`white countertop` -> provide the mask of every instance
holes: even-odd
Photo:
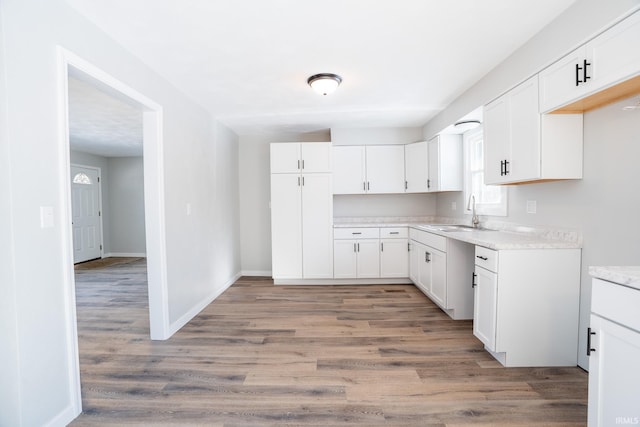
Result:
[[[423,218],[360,218],[340,219],[334,222],[334,228],[351,227],[410,227],[446,237],[496,250],[523,249],[578,249],[582,247],[582,242],[576,232],[558,230],[527,227],[499,223],[487,224],[494,226],[485,229],[469,231],[445,231],[429,228],[429,224],[457,224],[450,220],[433,217]]]
[[[640,289],[640,266],[589,266],[589,273],[592,277],[639,289]]]

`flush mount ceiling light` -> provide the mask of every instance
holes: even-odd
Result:
[[[454,123],[454,126],[456,130],[462,133],[475,128],[479,126],[482,123],[478,120],[465,120]]]
[[[338,75],[330,73],[321,73],[312,76],[308,78],[307,83],[318,93],[322,95],[327,95],[335,91],[342,81],[342,78]]]

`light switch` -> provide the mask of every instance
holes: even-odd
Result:
[[[529,214],[535,214],[537,211],[537,202],[534,200],[527,200],[526,205],[526,212]]]
[[[191,203],[186,203],[186,215],[189,216],[190,216],[192,212],[192,208]]]
[[[454,202],[451,202],[451,210],[454,211],[457,209],[457,204],[454,200]]]
[[[41,206],[40,208],[40,212],[41,228],[52,228],[54,225],[54,214],[53,207],[49,206]]]

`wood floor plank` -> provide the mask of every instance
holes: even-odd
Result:
[[[316,286],[274,286],[270,278],[243,277],[166,342],[150,342],[144,259],[119,259],[112,263],[104,261],[92,269],[89,262],[76,271],[76,287],[83,411],[73,426],[305,426],[536,426],[581,426],[586,424],[587,374],[579,368],[504,368],[484,350],[482,345],[472,334],[472,321],[453,321],[412,285]]]

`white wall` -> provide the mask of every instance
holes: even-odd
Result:
[[[625,112],[621,111],[622,102],[586,113],[584,117],[584,180],[533,184],[509,187],[509,205],[508,216],[494,218],[514,223],[579,229],[583,232],[584,243],[582,262],[580,324],[578,355],[580,367],[588,368],[588,359],[583,351],[586,347],[586,332],[589,322],[591,280],[587,273],[589,265],[604,265],[637,264],[640,257],[640,227],[635,219],[640,208],[640,198],[632,192],[640,177],[635,161],[640,154],[638,140],[640,122],[638,112]],[[593,0],[580,0],[541,32],[425,126],[424,135],[432,135],[502,92],[533,74],[543,66],[562,56],[620,16],[639,6],[639,1],[615,0],[604,2]],[[438,215],[454,217],[462,215],[462,211],[450,211],[451,202],[456,201],[458,206],[466,206],[461,194],[445,193],[437,197]],[[526,200],[537,200],[537,214],[526,214]]]
[[[234,134],[218,125],[214,128],[209,114],[182,94],[60,0],[2,0],[0,7],[4,54],[2,63],[3,85],[0,112],[6,112],[1,132],[0,191],[1,232],[0,251],[3,260],[2,279],[3,310],[1,384],[0,415],[0,425],[65,425],[76,415],[74,374],[75,362],[70,351],[76,336],[66,334],[67,295],[72,284],[62,250],[69,239],[60,222],[67,203],[64,190],[68,182],[68,171],[63,170],[69,153],[59,137],[59,89],[56,46],[63,46],[163,107],[164,178],[169,320],[173,325],[187,320],[234,280],[239,270],[237,226],[226,230],[228,217],[238,216],[238,199],[221,186],[226,176],[231,192],[236,186],[237,176],[226,168],[237,163],[232,146],[238,141]],[[40,229],[40,206],[54,207],[54,228]],[[192,215],[186,215],[185,202],[192,202]],[[224,174],[217,169],[224,166]]]
[[[4,65],[6,61],[4,50],[4,43],[0,43],[0,326],[0,342],[2,346],[0,353],[0,426],[16,426],[21,424],[20,397],[20,374],[19,347],[17,315],[17,291],[15,285],[15,277],[13,241],[13,213],[11,207],[12,190],[11,181],[11,168],[7,111],[7,91]],[[0,42],[3,32],[4,12],[0,7]]]
[[[146,253],[145,226],[143,157],[114,157],[108,159],[108,189],[107,197],[103,196],[103,210],[109,215],[104,219],[108,221],[108,246],[105,245],[105,255],[118,256],[141,256]]]

